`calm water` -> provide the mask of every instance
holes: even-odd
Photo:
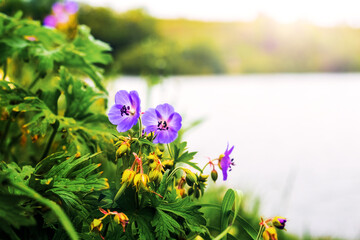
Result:
[[[173,77],[168,79],[160,86],[155,87],[150,98],[150,103],[146,103],[146,84],[138,78],[122,77],[109,85],[110,99],[114,99],[115,91],[122,89],[130,90],[137,89],[142,99],[142,109],[166,102],[173,104],[175,108],[184,117],[184,126],[199,118],[205,118],[203,124],[187,133],[185,137],[191,150],[198,151],[197,159],[203,166],[208,156],[215,158],[225,150],[227,142],[235,146],[233,154],[236,164],[226,183],[218,182],[261,197],[261,213],[265,216],[283,215],[289,219],[287,228],[289,232],[301,235],[306,232],[316,235],[324,235],[360,239],[360,74],[281,74],[271,75],[218,76],[200,77]]]

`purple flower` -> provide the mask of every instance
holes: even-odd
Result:
[[[182,119],[180,115],[176,112],[174,112],[174,108],[169,104],[165,103],[165,104],[158,105],[155,109],[153,108],[148,109],[144,114],[142,119],[144,127],[146,126],[145,130],[147,133],[154,132],[155,136],[154,143],[161,143],[165,144],[173,142],[178,136],[178,132],[181,128],[181,123]]]
[[[230,172],[231,170],[231,166],[233,166],[235,165],[233,161],[235,160],[230,158],[230,154],[231,154],[234,148],[234,146],[233,145],[229,151],[229,143],[225,152],[225,153],[220,155],[219,159],[219,163],[221,170],[222,168],[223,175],[223,179],[224,181],[227,180],[227,174],[228,168]]]
[[[138,95],[137,91],[130,91],[130,93],[124,90],[121,90],[116,93],[115,98],[115,104],[110,109],[108,115],[109,120],[112,124],[117,125],[117,132],[124,132],[132,128],[136,124],[138,119],[140,115],[140,99]]]
[[[67,13],[71,14],[75,14],[78,11],[79,7],[77,3],[73,1],[66,1],[64,6]]]
[[[52,15],[49,15],[45,17],[44,21],[43,25],[44,23],[44,26],[51,28],[55,28],[57,24],[57,19],[56,17]]]

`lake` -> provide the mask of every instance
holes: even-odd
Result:
[[[205,122],[185,134],[184,138],[192,151],[198,151],[196,159],[202,167],[207,161],[207,157],[215,158],[224,151],[228,142],[235,147],[232,155],[236,163],[225,184],[220,174],[217,184],[236,188],[261,198],[261,214],[266,217],[277,215],[288,217],[287,231],[301,236],[306,232],[316,236],[324,235],[353,239],[360,239],[360,100],[360,74],[272,74],[266,75],[216,76],[184,76],[170,77],[154,88],[147,103],[146,83],[137,77],[121,77],[108,85],[109,92],[109,105],[113,105],[115,92],[121,89],[138,91],[142,101],[142,112],[147,107],[167,102],[173,105],[183,117],[183,127],[202,117]]]

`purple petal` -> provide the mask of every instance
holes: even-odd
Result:
[[[225,151],[225,155],[230,155],[232,152],[234,148],[234,146],[232,146],[232,147],[229,151],[227,146],[227,150]]]
[[[64,8],[63,4],[58,2],[56,3],[54,3],[52,7],[52,10],[55,15],[57,15],[63,13],[65,9]]]
[[[49,16],[46,16],[44,20],[43,25],[50,28],[55,28],[57,24],[57,20],[55,16],[51,15],[47,15]]]
[[[161,131],[157,131],[154,133],[158,135],[157,136],[154,140],[154,143],[160,143],[165,144],[173,142],[177,137],[178,134],[177,131],[176,131],[169,129],[170,130]]]
[[[129,99],[131,103],[131,106],[136,109],[136,112],[140,112],[140,107],[141,101],[140,99],[137,91],[130,91],[129,95]]]
[[[118,105],[124,106],[122,105],[131,106],[132,106],[130,100],[129,93],[125,90],[121,90],[117,92],[115,96],[115,103]]]
[[[158,119],[154,108],[150,108],[143,114],[142,119],[142,121],[143,125],[147,127],[151,127],[153,126],[157,127],[158,121]],[[148,132],[147,129],[146,132]]]
[[[163,120],[167,120],[172,113],[174,112],[174,108],[170,105],[166,103],[164,104],[158,105],[156,108],[157,112],[158,110],[159,112],[163,118]]]
[[[148,133],[155,132],[157,129],[157,125],[153,125],[145,127],[145,132]]]
[[[181,129],[182,123],[181,125],[182,119],[181,115],[175,112],[172,114],[171,114],[168,120],[168,122],[169,128],[174,129],[172,130],[179,131]]]
[[[227,171],[229,167],[231,162],[229,157],[228,156],[224,156],[221,160],[221,162],[220,163],[223,174],[223,179],[224,181],[227,180]]]
[[[123,117],[121,122],[118,124],[117,129],[118,132],[125,132],[132,128],[135,124],[136,125],[138,117],[137,118],[135,114],[134,116],[129,116]]]
[[[56,15],[57,21],[59,23],[67,23],[69,20],[69,16],[66,12],[62,12]]]
[[[117,125],[122,121],[123,117],[122,118],[120,110],[121,106],[119,105],[113,105],[110,109],[108,113],[108,116],[109,120],[112,124]]]
[[[77,3],[73,1],[66,1],[65,3],[65,7],[66,11],[70,14],[74,14],[78,11],[78,7],[79,8]]]

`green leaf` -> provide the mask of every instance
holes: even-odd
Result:
[[[27,197],[19,196],[11,194],[6,194],[0,193],[0,218],[2,222],[6,222],[10,224],[16,228],[18,228],[21,226],[29,226],[34,225],[37,223],[36,222],[32,215],[33,209],[32,209],[28,207],[21,206],[24,202],[29,200]]]
[[[170,203],[162,202],[157,208],[157,210],[161,210],[165,212],[171,213],[176,215],[185,221],[185,225],[193,232],[200,233],[204,233],[207,231],[205,225],[206,225],[206,221],[202,214],[199,210],[202,207],[192,203],[189,197],[185,197],[185,198],[177,200],[178,201]]]
[[[50,200],[43,197],[35,191],[32,189],[21,183],[19,183],[11,182],[11,185],[21,191],[24,195],[37,201],[53,210],[56,215],[71,239],[75,240],[79,239],[78,235],[73,226],[71,222],[67,216],[59,206],[54,202]]]
[[[66,108],[65,117],[71,117],[77,120],[83,120],[90,116],[94,114],[90,109],[94,102],[100,99],[106,100],[106,96],[104,94],[95,92],[92,88],[88,86],[83,82],[79,80],[73,78],[72,76],[65,67],[61,67],[59,72],[60,74],[60,85],[64,93],[66,100]]]
[[[143,214],[141,215],[136,217],[135,221],[137,222],[138,226],[139,235],[139,239],[144,240],[155,240],[155,237],[154,237],[152,228],[150,224],[151,219],[149,217],[145,216]]]
[[[181,143],[177,145],[175,142],[171,143],[172,151],[174,155],[174,164],[180,163],[184,163],[189,165],[199,171],[201,171],[201,168],[196,165],[198,164],[191,161],[193,159],[197,152],[189,152],[184,150],[186,150],[187,142],[181,142]]]
[[[235,201],[235,192],[233,189],[229,189],[226,193],[223,199],[223,201],[221,207],[221,213],[220,224],[221,228],[220,229],[222,232],[227,230],[228,231],[227,229],[229,225],[229,220],[231,211]],[[223,238],[224,239],[226,240],[226,233]]]
[[[152,222],[153,227],[155,227],[155,230],[157,239],[162,240],[170,239],[170,233],[174,233],[176,237],[180,233],[184,234],[184,232],[180,224],[168,214],[163,211],[159,209],[157,209],[156,213]]]

